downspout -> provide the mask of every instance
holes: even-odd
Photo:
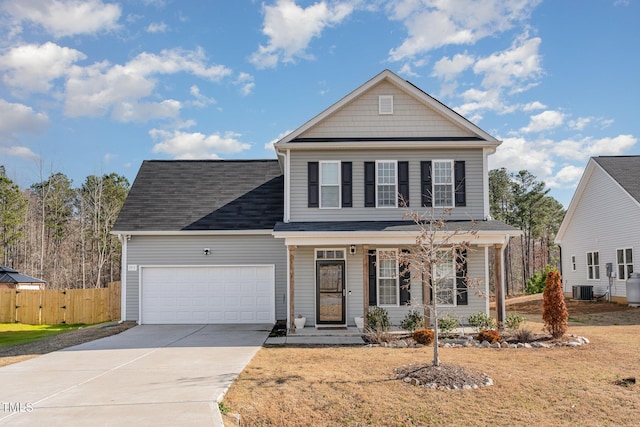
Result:
[[[121,263],[121,322],[126,321],[126,309],[127,269],[127,249],[128,239],[131,237],[127,235],[118,234],[118,238],[120,241],[122,246]]]
[[[489,149],[483,147],[483,206],[484,204],[483,213],[483,219],[487,220],[490,216],[489,188],[489,180],[488,161]]]

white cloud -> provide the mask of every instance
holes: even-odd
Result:
[[[241,87],[240,91],[243,96],[247,96],[252,92],[255,87],[254,77],[247,73],[241,72],[238,76],[234,83],[235,84]]]
[[[534,38],[528,39],[526,35],[515,40],[511,47],[504,51],[494,53],[485,58],[478,59],[473,68],[476,74],[483,74],[482,86],[486,88],[497,87],[509,88],[531,80],[535,79],[541,75],[542,71],[539,49],[541,42],[541,38]]]
[[[548,178],[545,182],[548,188],[552,188],[567,187],[571,187],[577,183],[582,175],[584,170],[583,167],[580,167],[572,165],[566,165],[559,170],[553,177]]]
[[[28,44],[12,48],[0,57],[0,69],[5,71],[2,77],[3,83],[20,93],[47,92],[51,90],[53,80],[65,76],[73,63],[87,58],[82,52],[74,49],[59,46],[51,42],[40,45]]]
[[[178,118],[182,104],[178,101],[169,99],[156,103],[152,102],[148,103],[124,102],[115,105],[112,112],[112,119],[123,122],[145,122],[154,119]]]
[[[505,112],[505,104],[502,99],[502,95],[499,89],[494,88],[487,90],[481,90],[473,88],[463,92],[461,96],[464,101],[464,104],[454,108],[458,113],[466,117],[471,114],[476,114],[476,118],[471,121],[476,121],[481,111],[488,110],[503,112]]]
[[[4,147],[0,146],[0,154],[8,156],[20,157],[29,160],[38,160],[41,158],[27,147],[21,146],[16,146]]]
[[[194,96],[196,99],[195,101],[191,101],[190,104],[202,108],[208,105],[216,103],[215,99],[206,96],[201,93],[199,87],[193,84],[190,88],[190,94]]]
[[[287,135],[293,131],[291,130],[286,130],[278,135],[276,138],[266,143],[265,142],[264,149],[266,150],[275,151],[274,144]]]
[[[467,0],[461,0],[453,2],[438,0],[397,0],[388,3],[387,9],[390,19],[402,21],[407,30],[408,36],[399,47],[390,50],[388,58],[392,61],[399,61],[409,59],[446,45],[472,44],[485,37],[511,29],[518,23],[527,19],[540,0],[514,0],[510,1],[496,0],[485,0],[481,1]]]
[[[433,69],[433,76],[440,78],[446,81],[450,81],[459,74],[467,69],[474,63],[475,59],[472,55],[462,54],[456,54],[453,58],[445,57],[442,58],[435,63]]]
[[[584,129],[588,124],[592,122],[594,118],[592,117],[579,117],[578,119],[569,121],[568,124],[570,128],[576,130],[580,131]]]
[[[529,141],[524,138],[518,137],[513,138],[505,138],[502,143],[498,148],[495,154],[489,157],[489,167],[492,169],[503,167],[510,171],[527,170],[543,180],[552,174],[555,163],[552,158],[550,152],[545,148],[549,141]]]
[[[536,101],[529,103],[525,104],[522,108],[523,111],[527,112],[545,109],[548,107],[546,105],[538,101]]]
[[[218,153],[227,154],[233,154],[241,152],[250,148],[250,144],[242,143],[238,138],[242,135],[232,132],[227,132],[222,135],[217,133],[206,135],[199,133],[190,133],[179,131],[169,131],[157,129],[152,129],[149,133],[154,141],[160,141],[153,148],[153,153],[164,153],[169,155],[175,159],[206,159],[219,158]]]
[[[100,0],[22,0],[4,2],[2,7],[14,20],[14,25],[19,27],[24,22],[39,25],[56,38],[78,34],[95,34],[102,31],[114,30],[118,28],[117,22],[121,14],[121,8],[119,4],[105,3]]]
[[[23,104],[11,103],[0,98],[0,141],[15,140],[19,134],[26,133],[37,133],[42,131],[49,126],[49,120],[46,114],[34,112],[32,108]]]
[[[257,51],[251,55],[250,60],[257,68],[271,68],[277,66],[278,62],[292,62],[297,58],[313,58],[306,50],[312,39],[320,36],[323,30],[339,23],[353,11],[353,6],[348,2],[333,2],[321,1],[304,8],[299,6],[292,0],[277,0],[276,5],[264,5],[264,21],[262,31],[269,39],[268,44],[259,46]]]
[[[162,22],[155,22],[150,24],[149,24],[146,29],[147,32],[152,33],[163,33],[167,31],[168,30],[168,26],[166,23]]]
[[[560,126],[564,123],[565,115],[560,112],[552,110],[547,110],[539,114],[530,117],[530,122],[527,126],[522,128],[521,131],[526,133],[546,131],[556,128]]]
[[[176,49],[161,51],[159,55],[143,52],[125,65],[112,65],[106,62],[96,63],[87,67],[72,66],[66,86],[65,113],[70,116],[103,116],[113,109],[115,117],[121,120],[126,117],[137,117],[136,120],[146,117],[150,119],[157,117],[162,118],[173,117],[178,105],[172,100],[144,105],[142,114],[132,116],[125,112],[132,110],[127,105],[143,105],[138,101],[153,94],[157,84],[156,75],[184,72],[213,81],[218,81],[230,74],[231,70],[221,65],[207,66],[204,52],[200,49],[189,51]]]

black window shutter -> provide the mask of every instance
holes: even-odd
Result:
[[[466,182],[465,161],[455,161],[454,166],[454,174],[455,196],[455,206],[466,206]]]
[[[411,274],[410,269],[408,264],[402,264],[399,266],[400,282],[400,305],[406,305],[410,303],[410,290]],[[403,249],[402,252],[403,254],[409,253],[409,250]]]
[[[341,182],[342,190],[342,207],[352,207],[352,162],[341,162],[341,176],[342,184]]]
[[[423,207],[432,207],[432,161],[421,161],[421,198]]]
[[[377,282],[376,259],[376,250],[369,250],[368,253],[369,260],[368,258],[369,290],[369,306],[377,306]]]
[[[456,266],[456,299],[457,305],[468,305],[468,292],[466,279],[467,275],[467,251],[465,250],[462,251],[458,250],[457,253]]]
[[[375,186],[376,188],[375,179],[375,162],[364,162],[364,174],[365,196],[365,207],[375,207]]]
[[[319,162],[308,162],[308,207],[319,207]]]
[[[398,206],[402,207],[403,200],[407,207],[409,206],[409,161],[400,161],[397,163],[398,167],[398,190],[399,194],[398,199]]]

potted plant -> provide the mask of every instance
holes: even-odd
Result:
[[[294,317],[294,322],[296,329],[301,329],[305,327],[306,321],[306,317],[305,317],[301,315],[297,315],[295,319]]]

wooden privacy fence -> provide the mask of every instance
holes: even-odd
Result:
[[[91,324],[120,319],[120,282],[111,282],[107,288],[52,290],[28,290],[0,289],[0,323],[51,324],[76,324],[80,323]]]

